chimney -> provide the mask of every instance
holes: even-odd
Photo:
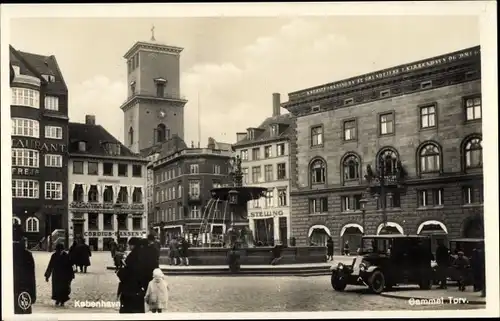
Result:
[[[207,148],[209,149],[213,149],[211,150],[215,149],[216,145],[215,147],[215,139],[211,137],[208,138],[208,143]]]
[[[88,125],[94,125],[96,124],[95,119],[95,115],[86,115],[85,118],[85,123]]]
[[[273,98],[273,112],[272,116],[279,116],[280,114],[281,105],[280,107],[281,102],[280,97],[280,93],[274,93],[272,94]]]

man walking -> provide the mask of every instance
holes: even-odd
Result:
[[[440,283],[439,289],[447,289],[447,276],[449,267],[450,257],[449,250],[444,244],[443,239],[438,239],[438,246],[436,250],[436,256],[437,270]]]

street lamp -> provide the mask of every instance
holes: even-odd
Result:
[[[365,220],[366,205],[368,202],[368,198],[367,200],[364,196],[359,202],[360,202],[362,214],[362,226],[363,230],[362,234],[365,235],[366,231]]]

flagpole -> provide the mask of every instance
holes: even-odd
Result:
[[[198,147],[202,146],[201,145],[201,119],[200,110],[200,95],[198,91]]]

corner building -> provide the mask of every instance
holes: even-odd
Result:
[[[70,242],[77,238],[83,237],[94,250],[109,250],[110,241],[114,240],[120,244],[125,244],[130,237],[145,237],[147,233],[147,223],[145,191],[146,160],[133,153],[101,126],[96,124],[95,116],[87,115],[85,123],[69,123],[69,162],[67,175],[69,180],[68,197],[69,216],[68,221]]]
[[[13,221],[23,226],[28,242],[28,247],[36,249],[52,249],[54,244],[67,242],[67,204],[66,200],[67,179],[68,111],[68,91],[62,73],[54,56],[47,56],[19,51],[11,46],[9,47],[11,74],[11,111],[12,131],[11,135],[12,153],[12,183]]]
[[[433,238],[484,237],[483,216],[482,123],[480,47],[474,47],[460,51],[296,92],[289,93],[289,101],[282,105],[296,116],[296,134],[292,141],[292,189],[292,231],[299,244],[313,243],[324,244],[327,236],[333,237],[336,253],[340,252],[343,243],[348,240],[351,244],[350,250],[355,252],[362,234],[400,233],[409,234],[431,234]],[[406,174],[400,188],[386,195],[387,199],[383,202],[374,195],[367,195],[367,165],[375,172],[381,162],[392,172],[400,170]],[[364,216],[360,200],[363,198],[367,200]],[[398,161],[403,165],[399,170]]]
[[[237,141],[233,146],[235,153],[241,156],[243,176],[243,185],[258,186],[267,188],[266,196],[256,200],[247,202],[247,210],[249,223],[255,243],[271,246],[278,241],[288,244],[291,237],[290,230],[290,204],[289,200],[290,186],[290,137],[293,133],[293,118],[291,114],[281,115],[280,94],[274,92],[272,115],[256,128],[248,128],[246,132],[237,133]]]

